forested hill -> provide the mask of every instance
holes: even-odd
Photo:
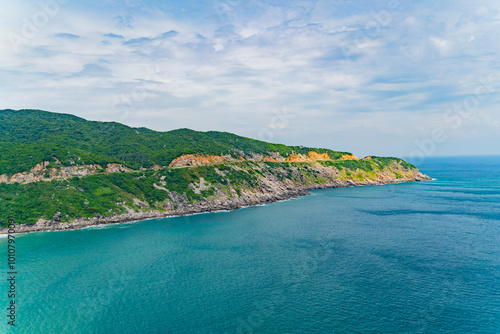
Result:
[[[7,231],[2,228],[10,218],[26,226],[20,227],[22,232],[79,228],[96,224],[120,222],[173,215],[234,209],[245,206],[271,202],[305,194],[309,189],[418,181],[430,179],[410,164],[398,158],[368,157],[360,159],[347,152],[273,144],[222,132],[199,132],[187,129],[159,132],[143,128],[132,128],[116,122],[91,122],[75,116],[36,110],[1,110],[0,116],[0,234]]]
[[[62,166],[99,164],[104,167],[110,163],[118,163],[132,169],[149,168],[154,165],[165,166],[181,155],[190,154],[215,155],[229,155],[235,158],[242,156],[248,158],[254,154],[268,155],[271,151],[279,153],[284,157],[294,154],[306,154],[312,150],[319,153],[327,153],[333,161],[349,153],[322,149],[274,144],[239,136],[225,132],[200,132],[188,129],[182,129],[165,132],[159,132],[144,128],[134,128],[115,122],[105,122],[89,121],[72,115],[55,113],[38,110],[0,110],[0,174],[11,175],[15,173],[28,171],[43,161],[56,162]]]

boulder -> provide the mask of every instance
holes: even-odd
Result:
[[[61,212],[57,212],[53,217],[52,220],[56,222],[60,222],[61,218]]]

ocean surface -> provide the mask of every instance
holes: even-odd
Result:
[[[16,326],[12,333],[300,333],[500,333],[500,157],[462,157],[458,158],[428,158],[419,168],[435,181],[312,191],[312,195],[287,201],[232,211],[155,220],[63,232],[37,233],[17,236]],[[7,332],[7,281],[3,276],[0,284],[1,305],[0,332]],[[3,273],[6,277],[7,247],[5,237],[0,242]]]

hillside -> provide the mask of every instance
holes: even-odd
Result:
[[[61,166],[86,165],[98,164],[105,167],[110,163],[119,163],[131,169],[150,168],[154,165],[167,166],[175,159],[185,154],[226,155],[237,158],[241,155],[249,159],[253,153],[266,155],[270,152],[276,152],[285,157],[293,153],[306,154],[312,150],[321,153],[327,153],[333,160],[350,153],[321,149],[289,146],[264,142],[224,132],[199,132],[188,129],[182,129],[165,132],[159,132],[143,128],[132,128],[116,122],[104,122],[88,121],[72,115],[54,113],[38,110],[0,110],[0,142],[2,153],[0,157],[0,173],[9,175],[28,171],[43,161],[55,162],[60,161]]]
[[[36,110],[5,110],[0,112],[0,222],[3,227],[10,217],[23,225],[22,231],[81,228],[89,225],[235,208],[283,199],[304,194],[310,189],[417,181],[430,179],[410,164],[398,158],[368,157],[360,159],[347,152],[273,144],[222,132],[199,132],[187,129],[159,132],[141,128],[131,128],[118,123],[92,122],[73,116]]]

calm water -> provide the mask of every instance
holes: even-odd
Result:
[[[312,195],[294,200],[234,211],[157,220],[76,231],[24,235],[18,237],[18,324],[15,333],[325,333],[500,333],[500,157],[428,159],[420,169],[438,180],[429,182],[314,191]],[[5,311],[7,285],[2,277],[0,291]],[[6,259],[5,239],[0,239],[0,257]],[[0,330],[5,331],[7,318],[2,313]]]

